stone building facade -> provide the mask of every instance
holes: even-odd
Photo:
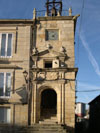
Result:
[[[36,17],[36,12],[34,9],[34,18],[31,20],[0,20],[0,123],[8,123],[18,125],[25,125],[45,122],[49,123],[53,123],[64,124],[74,129],[75,123],[75,81],[77,70],[74,66],[75,61],[74,50],[74,38],[76,22],[78,16],[71,16],[71,14],[68,16],[62,16],[60,15],[56,16],[52,16]]]

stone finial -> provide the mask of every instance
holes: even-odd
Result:
[[[47,14],[47,10],[45,13],[45,17],[49,16]]]
[[[57,15],[58,16],[60,16],[60,12],[58,10]]]
[[[33,19],[36,19],[36,8],[34,8],[33,13]]]
[[[69,11],[69,16],[72,16],[72,8],[70,6]]]

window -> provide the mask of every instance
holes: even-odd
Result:
[[[0,73],[0,97],[10,97],[11,85],[11,73]]]
[[[59,34],[58,30],[54,29],[56,30],[46,30],[46,38],[47,42],[49,40],[58,40],[59,38]]]
[[[52,68],[52,61],[45,61],[45,68]]]
[[[12,53],[12,34],[8,33],[10,34],[6,33],[2,33],[4,34],[0,34],[0,56],[3,57],[11,57]]]
[[[10,123],[10,113],[11,109],[7,107],[0,107],[0,123]]]

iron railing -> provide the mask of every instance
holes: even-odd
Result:
[[[42,17],[46,16],[46,10],[39,10],[41,11],[36,11],[36,17]],[[62,10],[61,16],[69,16],[69,14],[68,10]]]

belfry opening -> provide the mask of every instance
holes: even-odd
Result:
[[[57,96],[56,92],[52,89],[48,89],[44,90],[41,94],[41,117],[45,118],[49,118],[53,116],[56,116],[57,112]]]

